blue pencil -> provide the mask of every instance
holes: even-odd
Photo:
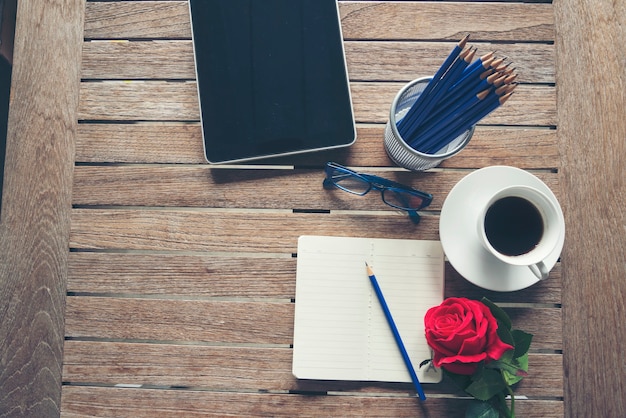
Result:
[[[478,67],[483,71],[472,71],[471,74],[463,74],[461,80],[454,84],[442,98],[438,104],[440,106],[452,102],[465,95],[479,84],[485,81],[488,76],[495,72],[495,70],[491,68],[484,68],[480,66]]]
[[[493,56],[493,52],[490,52],[480,57],[465,69],[461,78],[457,84],[463,82],[470,77],[474,77],[479,75],[486,70],[489,69],[491,64],[495,59]]]
[[[469,64],[474,54],[473,49],[464,49],[456,60],[439,80],[434,89],[429,94],[419,110],[413,117],[410,124],[406,127],[404,135],[408,137],[412,136],[423,122],[440,99],[459,78],[463,71]]]
[[[432,148],[446,138],[450,141],[454,140],[451,134],[462,127],[466,127],[461,133],[470,128],[472,126],[468,123],[479,115],[486,113],[487,109],[493,110],[499,105],[498,101],[499,97],[494,92],[490,92],[484,100],[482,100],[459,118],[451,121],[445,125],[443,125],[441,129],[430,136],[427,141],[422,142],[420,150],[422,152],[428,153],[433,152]],[[444,146],[438,148],[439,149]]]
[[[443,138],[449,138],[450,142],[455,138],[450,136],[450,133],[458,128],[458,126],[466,126],[466,130],[472,125],[468,125],[464,122],[477,114],[482,113],[485,108],[490,107],[496,104],[498,97],[492,90],[482,100],[470,107],[458,117],[448,119],[445,124],[443,123],[437,126],[428,133],[428,135],[422,135],[412,143],[410,145],[421,152],[429,153],[434,144],[438,143]]]
[[[443,63],[416,101],[411,107],[403,119],[397,124],[400,133],[402,136],[408,126],[413,119],[414,115],[421,110],[422,103],[426,100],[432,90],[452,64],[456,61],[459,55],[464,48],[470,35],[468,33],[453,49]]]
[[[450,124],[461,116],[475,105],[486,98],[491,89],[488,87],[482,91],[470,96],[463,98],[464,101],[459,100],[455,103],[453,103],[447,108],[441,110],[423,123],[420,127],[418,135],[413,138],[408,138],[407,142],[415,149],[419,149],[419,143],[422,142],[420,138],[427,138],[435,132]]]
[[[491,90],[494,93],[484,94],[490,90],[483,90],[465,103],[456,111],[441,116],[437,115],[436,124],[430,123],[428,129],[424,128],[418,135],[409,139],[409,145],[420,152],[431,153],[438,151],[446,145],[445,139],[448,138],[448,143],[453,140],[462,133],[509,98],[501,100],[507,93],[511,93],[515,87],[515,84],[506,84],[502,81],[508,76],[504,75],[493,74],[499,78],[489,82],[495,90]],[[460,130],[455,136],[450,133]],[[482,115],[475,122],[476,115]],[[473,123],[467,123],[468,119]],[[465,125],[465,129],[459,128]]]
[[[509,99],[512,93],[507,93],[489,104],[478,109],[478,113],[471,116],[452,126],[452,129],[447,130],[447,133],[432,139],[429,148],[422,152],[435,153],[441,149],[472,126],[503,104]]]
[[[431,138],[439,136],[460,119],[463,119],[467,113],[480,108],[486,101],[485,99],[492,93],[490,89],[486,89],[478,94],[471,97],[466,101],[450,111],[440,115],[436,119],[428,124],[423,126],[418,135],[413,138],[409,138],[409,145],[413,148],[421,152],[426,152],[426,150],[432,142]],[[455,138],[453,136],[451,140]]]
[[[414,368],[405,347],[400,335],[384,297],[382,291],[372,270],[366,261],[366,264],[367,273],[378,298],[380,304],[393,334],[397,345],[401,353],[406,366],[410,375],[415,388],[421,400],[425,400],[426,398]]]

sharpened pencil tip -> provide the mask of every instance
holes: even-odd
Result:
[[[459,41],[458,45],[460,48],[464,48],[470,36],[470,34],[468,33]]]

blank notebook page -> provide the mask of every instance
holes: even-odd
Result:
[[[420,381],[424,383],[441,381],[441,372],[429,366],[418,367],[422,361],[432,357],[424,336],[423,318],[426,311],[442,302],[444,289],[444,255],[439,241],[380,239],[341,237],[301,236],[298,243],[293,362],[293,374],[300,379],[411,382],[411,379],[366,271],[366,262],[372,267]]]

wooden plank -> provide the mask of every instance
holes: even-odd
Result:
[[[237,415],[242,416],[301,416],[304,411],[312,416],[347,416],[360,417],[377,416],[414,417],[416,416],[462,418],[469,401],[456,398],[430,398],[422,404],[416,397],[392,396],[369,396],[365,395],[347,396],[334,396],[263,393],[232,393],[172,390],[106,388],[65,386],[63,394],[63,417],[68,418],[95,416],[131,416],[139,418],[159,416],[187,417],[196,415],[207,416]],[[533,418],[563,417],[563,402],[556,400],[520,400],[515,403],[517,416]]]
[[[85,338],[195,342],[260,344],[291,344],[293,333],[293,314],[294,304],[289,301],[212,300],[156,299],[77,296],[67,297],[66,318],[66,336],[74,338]],[[534,349],[560,350],[562,345],[561,332],[561,311],[556,308],[506,308],[515,326],[534,335],[533,344]]]
[[[80,124],[77,131],[76,160],[80,162],[177,163],[197,164],[206,162],[203,151],[202,136],[199,124],[159,123],[129,124],[102,124]],[[559,168],[558,146],[556,142],[556,130],[484,127],[478,126],[470,143],[460,154],[443,162],[439,167],[458,168],[478,168],[493,165],[511,165],[522,168]],[[320,165],[331,159],[346,165],[371,166],[394,166],[385,151],[383,143],[385,125],[358,124],[357,129],[357,142],[348,149],[314,153],[292,157],[285,164]]]
[[[498,303],[513,303],[528,302],[546,304],[551,304],[557,306],[561,304],[562,268],[561,263],[557,263],[551,271],[547,280],[544,280],[535,284],[528,288],[514,292],[496,292],[487,290],[474,285],[466,280],[458,273],[454,269],[450,264],[446,264],[445,289],[445,297],[460,296],[476,299],[480,299],[486,297],[492,301]]]
[[[412,385],[403,383],[331,381],[300,381],[293,376],[291,370],[292,348],[276,347],[200,346],[192,345],[66,341],[63,379],[70,384],[111,385],[115,384],[194,388],[213,391],[246,390],[254,391],[259,390],[324,392],[328,391],[394,393],[412,391]],[[530,353],[529,358],[529,376],[515,387],[515,394],[531,397],[563,397],[561,354],[544,354]],[[425,385],[426,394],[458,394],[459,389],[446,379],[442,383]]]
[[[552,86],[532,85],[519,85],[510,100],[480,121],[481,124],[540,126],[556,126],[556,103],[555,90]],[[372,83],[351,83],[352,99],[355,118],[359,122],[387,123],[390,105],[400,89],[405,84],[370,82]]]
[[[420,77],[434,75],[452,48],[451,43],[429,42],[362,41],[345,41],[344,45],[350,78],[354,80],[378,80],[407,81]],[[497,44],[486,42],[478,42],[470,41],[471,45],[477,47],[476,58],[492,50],[498,57],[507,57],[507,62],[511,62],[518,75],[518,81],[522,83],[554,83],[554,46],[549,44],[525,43]]]
[[[148,41],[136,42],[102,41],[85,42],[83,46],[82,65],[82,79],[196,79],[192,44],[190,40],[182,41]]]
[[[208,165],[188,166],[122,165],[118,166],[80,166],[75,169],[73,204],[83,206],[95,205],[193,207],[233,208],[232,195],[236,187],[238,208],[263,209],[336,210],[377,210],[392,209],[383,204],[377,191],[365,197],[359,197],[337,190],[325,190],[321,184],[325,176],[322,167],[313,170],[305,169],[272,169],[260,170],[238,169],[211,169]],[[369,172],[416,188],[434,193],[434,200],[426,210],[440,210],[444,200],[453,186],[466,176],[469,172],[448,170],[423,173],[411,173],[406,171],[370,170]],[[558,174],[541,171],[534,174],[558,193]],[[285,190],[301,190],[307,193],[285,193]]]
[[[562,349],[563,340],[561,331],[562,325],[562,313],[560,308],[538,308],[534,309],[524,308],[504,308],[515,327],[533,335],[533,345],[534,349],[553,349],[558,350]]]
[[[66,316],[66,336],[76,338],[87,337],[113,339],[176,341],[197,342],[216,342],[274,344],[291,344],[293,332],[293,305],[288,302],[214,301],[142,299],[95,297],[67,297]]]
[[[64,381],[74,384],[131,384],[204,388],[208,390],[220,390],[247,389],[282,390],[297,389],[297,381],[291,372],[292,349],[287,347],[253,347],[118,343],[67,341],[65,345]]]
[[[196,80],[192,43],[188,40],[176,40],[174,41],[139,41],[129,42],[109,41],[85,42],[83,49],[82,78],[91,80],[100,79],[166,79]],[[450,51],[451,47],[449,42],[349,41],[344,43],[349,76],[352,80],[367,81],[385,80],[390,81],[408,81],[418,77],[434,74]],[[550,44],[533,44],[515,43],[506,45],[489,43],[471,43],[478,48],[477,57],[490,51],[497,51],[498,56],[506,56],[515,68],[518,75],[518,81],[524,83],[554,83],[554,46]]]
[[[226,252],[281,253],[293,254],[297,252],[297,238],[301,235],[332,235],[379,238],[438,239],[437,227],[439,219],[435,216],[423,216],[419,225],[412,224],[406,216],[395,211],[386,211],[379,213],[292,213],[288,211],[279,211],[191,210],[177,209],[167,210],[140,210],[74,209],[73,214],[70,247],[80,249],[128,249],[160,251],[164,250]],[[277,236],[276,231],[284,232]]]
[[[184,1],[118,1],[116,2],[87,2],[85,8],[85,20],[84,37],[90,39],[131,39],[142,38],[146,39],[191,38],[189,9],[188,2]]]
[[[0,416],[57,416],[61,402],[61,376],[66,268],[74,145],[82,41],[84,1],[76,0],[39,1],[33,0],[20,0],[17,5],[17,14],[13,61],[11,99],[8,122],[0,230],[0,382]]]
[[[72,224],[70,238],[70,247],[78,249],[86,249],[172,251],[245,252],[262,254],[273,253],[294,254],[297,250],[297,240],[300,235],[324,235],[408,239],[438,239],[438,216],[428,213],[424,214],[419,224],[414,224],[408,220],[406,215],[393,211],[369,212],[303,213],[280,210],[257,211],[218,209],[155,209],[76,209],[72,211]],[[275,231],[284,231],[279,237]]]
[[[614,393],[625,393],[624,368],[626,329],[623,323],[626,295],[626,239],[625,190],[626,120],[623,113],[626,107],[624,59],[626,55],[626,4],[622,2],[598,2],[586,0],[574,2],[554,2],[557,25],[558,76],[559,136],[563,161],[562,179],[566,194],[563,201],[569,243],[563,250],[564,269],[563,274],[564,334],[566,338],[564,362],[566,385],[566,416],[626,416],[626,398]],[[602,71],[595,71],[599,56],[603,65]]]
[[[135,254],[74,252],[69,255],[68,272],[68,292],[98,294],[156,295],[181,296],[196,298],[224,297],[237,298],[273,298],[290,299],[295,297],[295,276],[296,258],[259,257],[195,255],[183,254]]]
[[[79,124],[76,137],[76,162],[140,162],[163,163],[202,163],[206,162],[203,149],[201,129],[199,123],[191,124],[169,123],[151,123],[147,124]]]
[[[80,120],[131,121],[199,121],[199,112],[196,82],[134,81],[129,82],[117,81],[81,83],[79,115]],[[519,85],[511,99],[488,116],[481,120],[481,124],[523,125],[530,126],[556,126],[556,100],[554,87],[539,85]],[[390,104],[404,83],[369,82],[367,83],[353,82],[351,86],[353,107],[356,121],[363,123],[387,123]]]
[[[344,39],[413,40],[448,40],[457,41],[470,32],[474,41],[521,41],[550,42],[554,40],[554,20],[552,4],[494,3],[477,3],[469,2],[460,7],[454,3],[434,2],[421,2],[417,4],[409,2],[340,2],[340,10]],[[90,2],[86,3],[85,38],[90,39],[187,39],[191,37],[188,6],[186,1],[147,1],[135,2],[119,1],[115,2]],[[497,16],[497,19],[490,19],[486,16]]]
[[[341,5],[340,10],[342,21],[344,39],[438,39],[459,40],[467,33],[471,34],[472,40],[527,41],[552,41],[554,37],[554,19],[551,5],[496,3],[466,3],[461,7],[451,2],[424,2],[417,6],[409,2],[346,2]]]
[[[106,81],[93,83],[81,83],[79,119],[88,120],[110,120],[131,121],[135,120],[172,121],[199,121],[199,109],[196,82],[128,82]]]
[[[181,254],[177,253],[139,254],[83,252],[73,252],[69,255],[68,282],[68,292],[81,294],[112,295],[184,296],[198,298],[224,297],[239,298],[276,298],[291,299],[295,297],[295,285],[296,259],[283,257],[262,257],[241,259],[245,256]],[[548,279],[519,292],[491,292],[473,285],[461,277],[450,265],[446,264],[446,296],[461,296],[478,299],[484,296],[497,303],[513,303],[523,301],[544,304],[561,304],[561,266],[558,262]]]

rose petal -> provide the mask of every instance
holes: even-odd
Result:
[[[457,362],[448,364],[442,366],[443,368],[452,373],[455,373],[461,375],[466,375],[470,376],[475,372],[478,366],[479,365],[475,363],[467,364]]]
[[[434,352],[433,361],[437,367],[443,367],[452,372],[462,374],[471,374],[476,370],[477,364],[482,361],[488,362],[494,360],[500,359],[505,352],[513,347],[501,341],[497,334],[497,321],[487,306],[483,302],[462,298],[447,298],[441,305],[429,309],[424,318],[426,340]]]

